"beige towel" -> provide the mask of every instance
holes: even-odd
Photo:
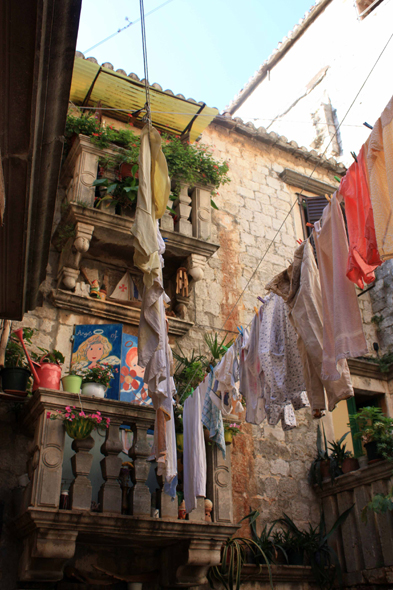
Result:
[[[325,387],[328,401],[328,408],[331,412],[339,400],[348,398],[354,395],[348,365],[345,359],[339,361],[342,367],[342,377],[337,381],[326,381],[321,379],[322,357],[323,351],[322,296],[318,271],[310,241],[306,240],[294,253],[294,261],[290,267],[275,277],[266,287],[281,296],[291,310],[289,317],[298,335],[298,346],[303,365],[307,393],[313,412],[326,408],[324,391]]]
[[[361,317],[354,284],[346,276],[346,269],[348,257],[348,245],[342,212],[336,193],[323,211],[322,219],[315,224],[313,233],[317,254],[322,292],[323,322],[323,358],[321,376],[323,380],[339,380],[343,370],[343,365],[338,362],[342,359],[361,356],[368,352],[363,330]]]
[[[375,229],[379,253],[382,260],[393,258],[393,96],[375,125],[368,141],[368,150],[367,163],[369,175],[370,193],[374,216]]]

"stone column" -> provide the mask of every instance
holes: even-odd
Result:
[[[233,517],[231,474],[231,445],[226,445],[226,456],[225,460],[216,444],[211,445],[207,445],[207,496],[213,503],[213,521],[216,523],[232,523]]]
[[[36,507],[43,507],[58,508],[60,498],[65,431],[61,420],[48,420],[45,409],[38,417],[35,426],[35,430],[34,441],[31,448],[30,455],[27,466],[30,482],[26,490],[26,504]]]
[[[191,223],[189,219],[191,211],[191,199],[188,195],[188,185],[181,185],[179,196],[177,201],[175,209],[178,219],[175,225],[175,231],[176,231],[184,235],[192,237],[193,233],[193,228]]]
[[[120,457],[118,456],[122,449],[122,444],[119,435],[119,431],[120,423],[111,422],[107,430],[105,443],[101,447],[101,452],[106,456],[101,462],[102,474],[105,482],[101,487],[99,493],[100,511],[107,512],[121,513],[122,509],[122,491],[118,480],[122,462]]]
[[[60,255],[57,278],[59,287],[62,283],[65,288],[71,290],[75,288],[80,272],[79,268],[82,255],[88,251],[94,230],[94,225],[77,222],[75,229],[75,237],[69,238]]]
[[[129,452],[129,456],[134,460],[133,487],[131,491],[132,499],[132,515],[150,516],[151,510],[151,495],[149,489],[146,484],[146,482],[150,468],[150,463],[146,461],[150,454],[151,449],[147,439],[147,431],[150,425],[138,423],[135,428],[134,433],[134,442]]]
[[[178,518],[178,502],[176,495],[174,499],[170,496],[164,492],[164,478],[161,476],[157,476],[157,480],[160,486],[160,517],[164,519],[177,520]]]
[[[88,477],[93,460],[93,455],[89,452],[94,446],[95,440],[90,436],[82,440],[74,440],[72,444],[72,448],[75,452],[71,459],[72,469],[75,478],[70,487],[70,497],[71,509],[76,509],[90,511],[92,498],[92,486]]]
[[[169,210],[166,209],[166,210],[160,221],[160,229],[163,230],[173,231],[174,229],[174,220],[172,216],[170,214]],[[172,207],[172,201],[169,201],[168,206]]]
[[[193,236],[203,240],[210,240],[211,236],[211,188],[198,186],[193,190],[192,197],[192,218]]]

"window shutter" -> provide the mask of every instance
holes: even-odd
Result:
[[[303,197],[303,202],[306,202],[306,212],[307,222],[314,224],[317,221],[322,217],[322,213],[328,202],[325,196],[319,196],[315,197]],[[308,234],[309,236],[311,232],[311,228],[306,228],[309,230]]]

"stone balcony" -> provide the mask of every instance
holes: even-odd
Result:
[[[393,517],[392,513],[376,514],[369,510],[367,512],[367,523],[363,522],[361,516],[362,510],[367,504],[375,493],[387,494],[391,489],[393,484],[393,466],[391,462],[385,461],[379,461],[360,469],[340,476],[332,483],[326,480],[323,484],[323,489],[314,489],[322,499],[328,531],[338,516],[353,505],[354,507],[344,525],[335,533],[332,543],[340,561],[343,573],[344,586],[371,587],[375,588],[381,584],[383,588],[390,587],[393,583]]]
[[[100,149],[92,144],[87,136],[77,136],[63,166],[59,185],[65,192],[68,205],[54,234],[52,242],[61,252],[57,276],[58,282],[58,289],[70,293],[69,304],[74,308],[84,304],[74,294],[81,267],[82,259],[101,260],[120,268],[132,268],[133,252],[133,239],[130,231],[133,224],[133,217],[115,215],[107,211],[94,208],[95,196],[95,188],[92,184],[97,177],[99,158],[114,156],[114,151],[110,149]],[[166,244],[164,280],[175,276],[178,268],[186,268],[192,289],[193,283],[202,279],[206,263],[217,250],[219,246],[211,241],[211,212],[210,197],[211,187],[198,186],[190,187],[182,184],[178,200],[171,204],[178,216],[175,224],[168,210],[160,221],[161,231]],[[177,305],[179,319],[185,319],[188,301],[180,296]],[[64,294],[54,293],[54,303],[60,307],[64,306],[65,300]],[[177,325],[172,334],[184,335],[191,325]],[[67,231],[73,234],[59,247],[59,236],[67,235]],[[139,314],[136,322],[134,317],[122,318],[133,324],[139,323]],[[101,317],[110,317],[103,314],[102,310],[97,309],[97,315]]]
[[[117,580],[142,581],[153,578],[163,587],[185,587],[203,584],[209,566],[220,563],[220,549],[223,542],[236,531],[237,526],[232,524],[232,504],[230,446],[225,461],[214,445],[207,445],[208,473],[208,494],[214,504],[211,524],[205,522],[204,499],[199,497],[197,509],[190,514],[187,520],[178,520],[178,503],[158,489],[153,497],[146,483],[151,472],[151,463],[147,462],[150,451],[148,431],[154,423],[154,412],[151,408],[111,400],[82,397],[83,409],[90,413],[98,410],[112,421],[98,450],[93,437],[72,443],[73,455],[71,459],[73,478],[70,488],[70,508],[65,510],[59,508],[62,480],[69,467],[70,457],[66,458],[70,440],[61,421],[47,419],[47,413],[62,409],[69,405],[80,407],[78,396],[70,393],[41,389],[26,403],[22,414],[23,426],[32,437],[28,467],[29,480],[15,523],[16,529],[23,542],[23,554],[20,564],[19,581],[53,582],[63,580],[64,571],[99,582],[113,575]],[[119,482],[122,447],[120,427],[133,430],[133,443],[128,453],[134,464],[131,477],[132,485],[128,507],[124,502],[124,491]],[[94,450],[99,451],[97,464],[102,474],[97,506],[92,505],[94,487],[91,476]],[[152,517],[152,505],[156,514]]]

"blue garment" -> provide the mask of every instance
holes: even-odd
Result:
[[[223,456],[225,459],[226,452],[223,421],[221,412],[212,401],[210,395],[214,381],[214,369],[213,372],[208,375],[208,385],[202,411],[202,424],[210,431],[210,439],[217,444],[218,448],[221,449]]]

